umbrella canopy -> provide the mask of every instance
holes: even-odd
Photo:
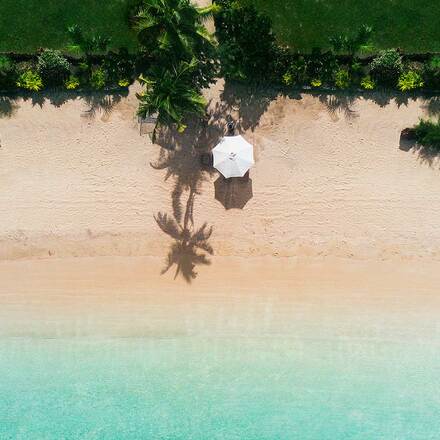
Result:
[[[213,149],[214,166],[225,178],[236,177],[243,177],[254,163],[253,146],[249,143],[241,136],[230,136],[224,137],[220,143]]]

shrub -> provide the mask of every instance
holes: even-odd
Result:
[[[355,75],[359,75],[363,73],[363,66],[361,62],[354,60],[351,65],[350,67],[350,71]]]
[[[292,85],[295,83],[293,75],[290,71],[289,71],[285,73],[282,78],[282,82],[286,85]]]
[[[373,90],[376,86],[375,82],[372,79],[369,75],[368,75],[363,78],[362,79],[360,83],[361,87],[366,90]]]
[[[38,72],[34,72],[33,70],[27,70],[21,74],[17,82],[17,86],[24,89],[32,91],[37,91],[41,90],[43,86],[43,82]]]
[[[78,78],[75,76],[72,75],[66,80],[65,85],[66,89],[69,90],[74,90],[78,88],[80,84],[79,78]]]
[[[417,140],[421,145],[432,148],[440,152],[440,120],[434,122],[427,120],[421,120],[415,127],[415,135]]]
[[[12,59],[6,56],[0,56],[0,89],[7,89],[15,87],[17,79],[17,69],[15,64]]]
[[[106,73],[107,82],[116,84],[121,79],[128,79],[133,77],[135,69],[134,68],[134,62],[133,58],[125,49],[121,49],[118,53],[111,52],[107,54],[103,62],[102,66]]]
[[[306,74],[307,69],[307,65],[303,57],[299,57],[299,58],[291,62],[288,69],[285,73],[282,78],[284,84],[286,85],[303,84],[306,80],[307,75]]]
[[[90,82],[91,86],[95,89],[101,89],[105,87],[106,83],[106,74],[105,70],[101,67],[100,67],[93,69],[90,78]]]
[[[68,75],[70,70],[70,65],[66,58],[63,57],[60,51],[56,50],[46,49],[39,55],[37,65],[37,70],[45,84],[50,85],[58,85],[63,83]]]
[[[127,79],[121,79],[118,81],[118,85],[121,87],[128,87],[130,85],[130,81]]]
[[[349,72],[345,69],[339,69],[335,74],[335,86],[341,89],[345,89],[349,87],[350,83],[350,76]]]
[[[424,65],[422,71],[423,79],[427,87],[433,89],[440,89],[440,56],[434,56]]]
[[[321,87],[322,85],[322,81],[319,79],[312,79],[310,83],[311,86],[315,88]]]
[[[384,50],[370,63],[371,75],[380,83],[390,86],[396,86],[398,78],[403,71],[403,64],[401,54],[395,49],[387,49],[389,50]]]
[[[311,55],[308,56],[306,64],[306,77],[311,79],[320,78],[322,82],[332,82],[334,79],[334,73],[338,68],[336,57],[331,53],[322,53],[320,48],[313,48]]]
[[[398,88],[402,91],[408,91],[423,87],[424,83],[421,75],[417,72],[413,70],[409,70],[409,71],[400,75],[398,82]]]

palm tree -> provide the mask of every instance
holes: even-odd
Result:
[[[140,43],[148,49],[150,53],[161,51],[165,51],[172,54],[180,59],[191,59],[204,43],[213,44],[214,42],[212,35],[208,32],[203,23],[206,19],[219,10],[219,6],[215,4],[204,8],[198,8],[192,5],[189,0],[144,0],[134,18],[135,27]]]
[[[335,36],[329,38],[330,45],[335,53],[346,53],[352,56],[359,54],[364,54],[371,53],[374,49],[371,39],[373,31],[372,27],[366,25],[362,25],[358,30],[356,34],[352,36],[342,34]]]
[[[74,53],[86,55],[88,57],[93,54],[99,53],[103,53],[107,52],[109,46],[111,41],[110,37],[104,37],[98,34],[90,36],[85,34],[79,25],[74,25],[69,27],[67,31],[70,39],[70,43],[67,48],[70,51]]]
[[[150,77],[141,76],[140,81],[146,88],[144,92],[136,94],[140,102],[138,111],[138,115],[144,118],[153,115],[157,115],[156,124],[153,133],[153,142],[155,142],[157,126],[176,124],[179,132],[183,132],[187,126],[183,122],[186,115],[193,114],[202,116],[205,112],[206,103],[205,99],[192,84],[192,73],[196,68],[198,63],[194,59],[189,63],[182,61],[176,66],[171,67],[170,69],[160,66],[153,67],[150,73]]]

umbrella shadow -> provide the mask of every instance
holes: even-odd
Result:
[[[214,182],[215,192],[215,198],[224,206],[226,210],[233,209],[243,209],[247,203],[251,200],[253,196],[252,179],[249,178],[249,174],[248,173],[243,177],[231,178],[227,179],[223,176],[221,176]]]
[[[203,223],[199,228],[195,227],[193,216],[194,200],[196,195],[194,191],[190,191],[183,218],[178,218],[174,215],[170,215],[160,212],[154,216],[156,222],[162,231],[173,239],[166,260],[165,266],[160,273],[165,275],[173,266],[177,266],[174,277],[175,280],[179,274],[189,283],[197,277],[196,267],[202,265],[210,265],[211,263],[209,256],[213,255],[214,251],[208,240],[211,236],[213,231],[213,226],[208,226],[207,222]]]

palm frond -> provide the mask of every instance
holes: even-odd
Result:
[[[199,16],[203,19],[211,18],[214,15],[219,13],[222,9],[222,8],[219,4],[213,3],[212,5],[204,7],[200,7],[196,8],[196,10]]]

